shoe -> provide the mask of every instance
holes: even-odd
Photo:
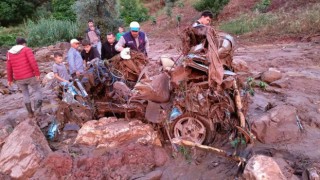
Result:
[[[33,118],[34,117],[34,113],[31,106],[31,103],[25,103],[26,108],[28,112],[28,116],[29,118]]]
[[[35,102],[34,107],[34,111],[36,114],[41,113],[42,101],[43,100],[39,100]]]

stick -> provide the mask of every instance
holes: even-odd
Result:
[[[179,138],[174,138],[173,140],[172,138],[172,143],[176,144],[181,145],[192,147],[195,147],[204,150],[212,152],[219,155],[223,156],[227,158],[235,161],[238,162],[242,163],[246,161],[247,160],[243,158],[238,156],[232,155],[231,156],[225,151],[221,149],[216,148],[204,145],[198,144],[195,143],[187,140],[177,139]]]
[[[236,79],[235,81],[234,79],[233,84],[235,95],[235,102],[237,110],[237,114],[240,121],[240,127],[245,128],[245,118],[242,111],[242,106],[243,108],[242,104],[239,90],[238,89]]]

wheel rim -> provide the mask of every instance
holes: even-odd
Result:
[[[182,138],[185,139],[201,144],[205,141],[206,137],[206,128],[203,123],[199,120],[195,118],[191,117],[186,117],[179,119],[175,125],[174,126],[174,136],[178,138]]]

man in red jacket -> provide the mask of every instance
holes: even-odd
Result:
[[[31,118],[34,117],[34,112],[32,109],[31,104],[29,90],[28,86],[31,86],[35,93],[36,102],[34,108],[35,111],[40,111],[42,103],[42,93],[40,87],[40,74],[37,63],[34,57],[32,50],[26,46],[27,41],[23,38],[17,38],[16,43],[17,44],[10,49],[7,54],[7,72],[8,86],[11,86],[14,79],[21,90],[23,94],[24,100],[25,105],[28,112],[28,116]]]

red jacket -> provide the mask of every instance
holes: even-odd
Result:
[[[14,46],[8,51],[7,56],[7,76],[8,82],[12,82],[14,80],[12,79],[19,80],[26,79],[31,77],[40,76],[40,74],[38,66],[33,54],[32,50],[30,48],[22,46],[23,45],[18,45]]]

